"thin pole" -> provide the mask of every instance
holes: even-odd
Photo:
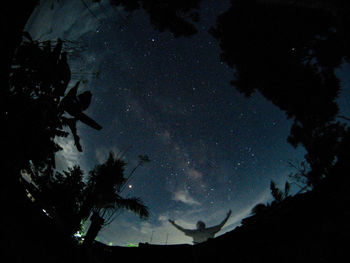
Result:
[[[169,233],[168,234],[167,232],[165,245],[167,245]]]
[[[154,231],[153,229],[150,240],[150,244],[151,244],[153,237]]]

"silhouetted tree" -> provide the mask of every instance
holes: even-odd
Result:
[[[125,198],[121,196],[123,188],[130,178],[132,174],[131,174],[126,178],[124,174],[126,163],[121,159],[116,158],[112,152],[110,152],[109,156],[105,163],[98,165],[91,171],[90,170],[87,186],[87,194],[85,202],[85,208],[88,213],[87,216],[91,213],[91,224],[85,237],[84,244],[87,245],[91,244],[95,239],[98,233],[106,222],[112,220],[115,213],[120,209],[126,209],[131,211],[138,215],[141,218],[148,218],[148,209],[139,198]],[[144,162],[149,160],[147,156],[141,156],[138,165],[135,167],[139,167]],[[135,169],[131,172],[134,173]]]
[[[63,41],[57,40],[54,45],[49,41],[42,43],[33,40],[28,34],[24,34],[25,39],[14,54],[8,76],[2,83],[0,101],[0,118],[2,139],[0,143],[3,152],[2,165],[2,182],[0,187],[1,197],[5,213],[1,220],[1,225],[8,225],[3,237],[10,240],[15,236],[23,236],[23,243],[29,243],[37,238],[35,235],[43,235],[47,230],[57,234],[54,230],[62,229],[69,235],[81,226],[75,222],[77,208],[71,190],[62,187],[69,182],[65,180],[61,181],[52,173],[55,166],[55,154],[62,149],[55,139],[59,137],[65,137],[69,135],[68,130],[71,129],[78,150],[82,150],[80,146],[75,124],[78,120],[84,120],[83,111],[89,106],[91,93],[75,94],[68,100],[65,95],[70,79],[70,71],[63,45]],[[50,212],[57,225],[50,229],[46,227],[39,229],[40,222],[48,223],[48,219],[37,220],[41,215],[41,211],[36,209],[29,201],[26,195],[27,186],[20,176],[23,171],[29,173],[33,166],[40,172],[42,183],[53,183],[57,191],[56,196],[54,192],[48,193],[50,187],[40,189],[39,197],[46,196],[51,198],[38,198],[37,202],[44,210]],[[25,228],[26,233],[21,234],[21,228]],[[64,105],[60,103],[66,98]],[[57,240],[61,237],[68,235],[61,235]]]
[[[86,193],[86,186],[83,179],[83,172],[79,166],[74,166],[67,171],[57,172],[52,176],[53,171],[47,168],[44,170],[40,171],[33,166],[31,170],[31,179],[38,188],[39,193],[36,197],[39,203],[56,222],[68,236],[72,237],[76,232],[81,231],[81,222],[80,213]]]
[[[290,161],[288,163],[290,167],[295,169],[297,171],[292,173],[289,176],[290,179],[294,181],[293,184],[297,185],[300,189],[298,193],[308,190],[309,186],[308,184],[307,175],[310,170],[310,168],[309,164],[305,161],[301,161],[299,165],[297,162],[297,164]]]
[[[278,203],[281,202],[287,198],[288,198],[290,189],[290,185],[289,182],[286,182],[285,185],[284,192],[278,188],[277,189],[276,185],[274,181],[271,181],[270,186],[271,193],[274,199],[274,202]]]
[[[308,186],[317,187],[329,173],[330,167],[334,165],[338,149],[345,133],[345,125],[334,121],[338,113],[338,107],[336,101],[340,88],[339,81],[335,74],[335,68],[341,65],[344,60],[349,62],[349,48],[350,39],[347,33],[349,28],[349,18],[345,13],[350,10],[350,5],[342,1],[322,1],[322,5],[317,1],[298,2],[251,0],[253,1],[232,0],[230,9],[218,17],[216,27],[210,31],[219,41],[222,50],[221,59],[235,70],[235,79],[231,82],[236,88],[247,96],[251,95],[254,91],[258,91],[282,110],[286,112],[288,118],[292,118],[294,121],[288,141],[294,146],[303,145],[307,151],[306,159],[312,169],[307,175]]]
[[[198,32],[194,24],[194,23],[199,21],[199,9],[201,0],[182,0],[176,1],[166,0],[162,1],[152,0],[110,0],[110,5],[121,6],[127,11],[131,12],[138,9],[143,8],[150,18],[151,23],[155,29],[161,32],[168,30],[176,37],[184,36],[188,37],[193,35]],[[101,1],[95,0],[96,3]]]
[[[329,122],[312,129],[306,129],[304,124],[304,128],[295,123],[292,128],[290,138],[289,136],[289,141],[292,145],[296,146],[298,142],[304,146],[307,151],[305,159],[308,163],[310,169],[305,175],[307,179],[307,186],[318,187],[324,179],[330,175],[333,167],[338,160],[339,151],[341,148],[346,136],[348,136],[346,132],[346,125],[338,122],[334,123]]]
[[[24,34],[26,40],[18,48],[13,59],[8,88],[4,107],[6,111],[2,118],[5,129],[5,139],[1,147],[7,152],[6,159],[7,171],[19,175],[19,171],[29,167],[29,160],[33,165],[43,167],[48,166],[55,167],[54,154],[62,148],[53,140],[57,137],[66,137],[68,134],[64,128],[66,126],[70,128],[78,150],[82,150],[80,146],[75,124],[79,120],[96,129],[102,129],[98,124],[82,112],[88,108],[91,101],[91,93],[87,91],[77,96],[78,83],[65,95],[70,79],[70,71],[66,53],[62,50],[63,42],[58,38],[55,47],[51,47],[51,42],[40,43],[32,40],[28,33]],[[74,118],[66,117],[67,113]]]
[[[85,237],[84,244],[88,245],[95,239],[98,233],[103,226],[112,222],[115,218],[116,213],[122,209],[126,209],[131,211],[143,218],[148,218],[148,209],[139,198],[133,197],[124,198],[121,194],[127,183],[129,183],[137,168],[150,161],[147,155],[140,155],[138,164],[132,170],[129,175],[125,177],[124,174],[126,163],[122,159],[116,158],[111,151],[105,163],[96,165],[94,169],[90,171],[87,179],[87,183],[85,183],[83,172],[79,166],[75,166],[67,171],[57,172],[53,175],[53,170],[47,167],[43,169],[31,165],[30,176],[35,186],[30,187],[29,191],[34,197],[39,205],[48,213],[64,232],[67,236],[71,237],[78,232],[81,233],[82,224],[88,219],[90,215],[91,224]]]

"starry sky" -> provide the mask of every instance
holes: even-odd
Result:
[[[269,188],[270,181],[274,180],[278,186],[282,186],[293,169],[287,165],[287,161],[301,161],[305,152],[302,148],[295,149],[286,142],[291,124],[282,111],[257,93],[247,99],[228,83],[233,78],[233,70],[219,60],[220,49],[215,39],[208,33],[208,29],[215,24],[216,17],[229,7],[228,1],[204,1],[201,6],[201,19],[197,26],[199,33],[190,38],[176,38],[169,32],[160,33],[152,28],[146,13],[136,10],[130,17],[120,8],[110,7],[107,1],[102,1],[102,5],[86,1],[94,15],[89,12],[81,1],[48,1],[40,4],[31,17],[26,27],[34,39],[44,40],[61,38],[76,42],[66,45],[67,50],[71,47],[80,48],[81,52],[71,52],[69,60],[73,74],[73,80],[85,79],[81,90],[92,90],[93,98],[87,113],[104,127],[100,132],[83,125],[78,126],[83,152],[78,152],[71,137],[59,141],[64,150],[56,157],[57,166],[62,169],[78,163],[86,173],[96,164],[105,161],[110,150],[119,153],[123,152],[128,165],[127,174],[137,163],[139,154],[147,154],[152,161],[137,170],[134,178],[123,192],[124,196],[139,196],[150,209],[150,217],[146,222],[129,212],[122,212],[115,221],[103,229],[97,239],[109,245],[124,245],[128,243],[149,242],[156,244],[166,244],[191,243],[191,239],[185,236],[169,223],[167,219],[173,219],[179,224],[187,228],[194,228],[197,221],[202,219],[209,227],[222,221],[228,211],[232,210],[232,216],[218,235],[231,230],[240,224],[241,219],[249,215],[252,207],[259,202],[268,202],[271,198]]]

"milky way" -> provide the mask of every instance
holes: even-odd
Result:
[[[96,4],[89,4],[98,20],[89,13],[80,1],[59,1],[51,11],[49,2],[39,6],[27,27],[34,37],[45,39],[63,38],[76,41],[85,49],[76,56],[70,56],[70,62],[74,79],[86,79],[84,88],[93,91],[93,98],[88,114],[99,122],[104,128],[98,132],[82,125],[78,127],[84,151],[80,154],[76,152],[70,138],[62,142],[64,150],[57,159],[61,168],[78,162],[86,172],[99,162],[103,162],[110,150],[122,154],[128,163],[129,171],[136,165],[138,154],[147,154],[152,161],[138,169],[133,180],[123,193],[126,196],[139,196],[149,207],[151,215],[148,221],[142,221],[136,216],[128,212],[121,213],[114,222],[106,227],[99,235],[99,240],[108,244],[121,245],[128,243],[149,242],[163,244],[188,243],[192,241],[168,223],[168,219],[173,219],[183,227],[194,228],[197,220],[204,220],[208,226],[219,223],[225,216],[228,210],[232,208],[232,216],[219,235],[239,225],[241,219],[249,214],[252,207],[259,202],[265,202],[270,199],[269,186],[271,179],[281,186],[293,170],[286,162],[291,161],[301,161],[304,153],[302,149],[295,149],[286,142],[292,121],[286,119],[285,114],[257,93],[247,99],[229,84],[234,73],[219,58],[220,51],[217,43],[208,32],[209,26],[214,26],[216,16],[227,8],[227,3],[218,1],[204,2],[201,11],[201,21],[198,25],[199,33],[191,38],[174,38],[170,32],[159,33],[153,29],[146,14],[141,11],[134,12],[129,19],[122,10],[109,7],[105,0],[102,7]]]

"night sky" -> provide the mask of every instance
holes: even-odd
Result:
[[[270,181],[274,180],[278,186],[282,186],[290,173],[294,171],[286,162],[291,161],[303,161],[304,150],[300,148],[295,149],[286,142],[291,123],[282,111],[257,93],[248,99],[228,83],[233,77],[233,71],[220,61],[218,43],[208,32],[208,28],[215,25],[216,17],[228,8],[228,1],[204,1],[201,6],[201,19],[197,26],[199,33],[190,38],[176,38],[169,32],[160,33],[152,28],[146,13],[136,10],[129,19],[123,10],[108,5],[107,1],[102,1],[102,7],[86,0],[96,18],[85,8],[81,1],[44,1],[34,13],[26,27],[33,38],[43,40],[61,38],[79,42],[80,46],[87,47],[77,56],[69,56],[74,79],[71,84],[82,78],[87,80],[81,90],[92,90],[93,98],[87,114],[104,127],[100,132],[83,125],[77,126],[84,152],[78,153],[71,137],[60,142],[64,149],[56,159],[58,168],[65,169],[69,165],[79,164],[86,173],[96,164],[105,161],[109,151],[121,152],[126,151],[124,157],[128,164],[128,173],[137,163],[139,154],[147,154],[152,161],[138,169],[134,178],[123,192],[124,196],[139,196],[150,209],[150,217],[146,222],[129,212],[123,212],[99,234],[99,240],[107,244],[122,245],[128,243],[149,242],[157,244],[168,244],[191,243],[191,239],[174,228],[167,220],[172,219],[184,227],[193,228],[198,220],[203,220],[209,227],[222,221],[229,209],[233,209],[231,217],[219,235],[231,230],[239,224],[241,219],[249,215],[251,208],[259,202],[267,202],[271,198],[269,188]],[[97,78],[91,73],[100,72]]]

